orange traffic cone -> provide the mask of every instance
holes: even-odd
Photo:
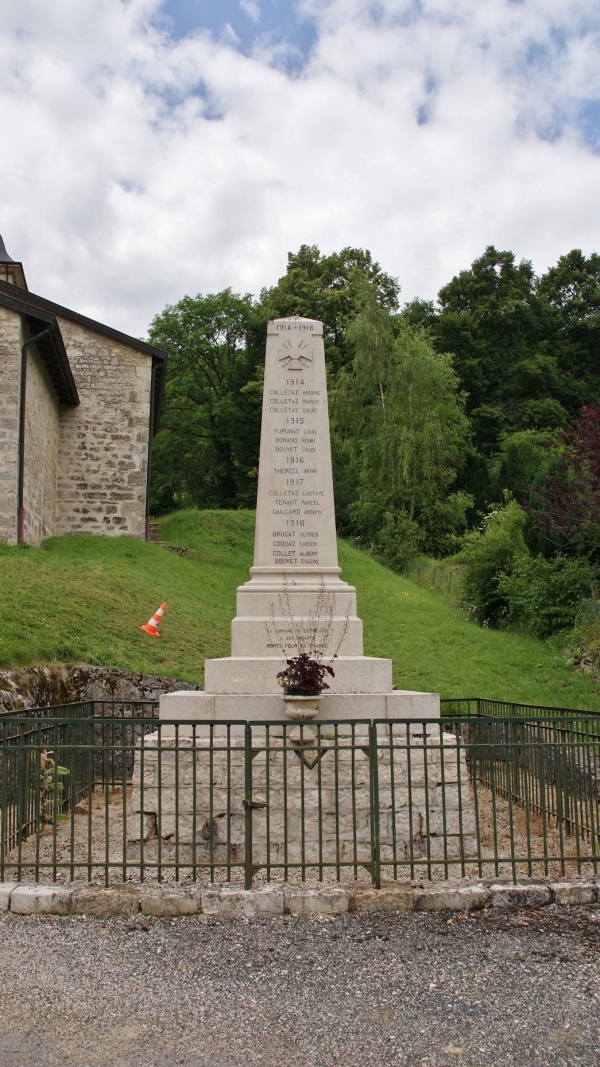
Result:
[[[146,632],[150,637],[158,637],[160,636],[158,628],[167,605],[164,602],[152,617],[147,624],[140,626],[140,629]]]

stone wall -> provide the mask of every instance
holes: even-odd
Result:
[[[0,670],[0,713],[88,700],[141,701],[156,700],[164,693],[199,688],[188,683],[169,678],[91,665],[66,666],[61,664],[54,664],[10,670]]]
[[[0,307],[0,513],[0,540],[15,544],[17,539],[17,495],[18,489],[17,478],[19,393],[20,389],[20,351],[22,343],[20,317],[10,310]]]
[[[34,345],[27,350],[27,380],[26,393],[24,497],[25,519],[24,536],[27,543],[39,544],[44,538],[54,535],[56,528],[56,497],[58,470],[58,453],[60,405],[50,379]]]
[[[146,487],[151,388],[151,361],[148,356],[124,344],[61,318],[59,324],[81,402],[79,407],[67,410],[62,414],[59,447],[59,460],[57,534],[76,532],[131,535],[141,537],[145,535]]]

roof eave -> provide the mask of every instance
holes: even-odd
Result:
[[[4,294],[8,296],[15,294],[20,294],[23,301],[29,304],[34,308],[47,311],[60,318],[64,318],[99,333],[137,349],[155,360],[166,362],[168,354],[146,342],[108,326],[72,310],[64,307],[28,291],[24,291],[6,282],[0,281],[0,296]]]

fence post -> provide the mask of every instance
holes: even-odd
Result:
[[[252,889],[253,876],[252,806],[252,766],[253,762],[252,743],[252,730],[251,725],[248,721],[245,726],[245,745],[244,749],[245,761],[245,797],[244,801],[245,813],[245,862],[244,866],[245,878],[245,889]]]
[[[17,790],[16,844],[19,848],[28,835],[26,831],[28,819],[28,804],[30,785],[30,754],[25,745],[25,725],[19,724],[19,751],[17,765],[19,769],[16,782]],[[37,804],[38,790],[35,782],[34,804]]]
[[[521,803],[521,780],[520,776],[521,768],[522,749],[521,724],[513,723],[511,727],[511,732],[512,736],[511,743],[511,788],[513,796],[513,800],[517,803]]]
[[[377,889],[381,887],[380,848],[379,801],[378,760],[377,737],[377,725],[373,720],[369,725],[370,790],[370,816],[371,838],[371,866],[372,880]]]
[[[567,835],[571,835],[576,824],[575,811],[575,796],[573,767],[574,751],[572,743],[572,728],[570,724],[566,724],[563,734],[563,754],[564,772],[563,776],[564,788],[564,805],[563,809],[566,822],[566,829]]]

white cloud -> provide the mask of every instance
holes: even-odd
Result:
[[[239,7],[253,22],[259,22],[261,14],[259,4],[254,0],[240,0]]]
[[[255,293],[284,273],[287,253],[306,241],[328,252],[350,245],[369,248],[385,269],[400,278],[403,298],[429,297],[492,243],[531,259],[540,272],[573,247],[600,250],[600,222],[596,208],[600,162],[574,124],[580,100],[600,97],[597,27],[585,26],[590,7],[581,0],[485,0],[423,0],[420,4],[390,0],[303,0],[302,8],[316,19],[319,39],[303,71],[292,77],[277,66],[281,55],[263,41],[250,58],[202,30],[175,43],[158,20],[160,0],[52,0],[22,0],[5,15],[0,50],[0,105],[3,117],[3,193],[0,229],[12,257],[23,259],[31,289],[134,334],[143,334],[153,314],[185,294],[231,288]]]

